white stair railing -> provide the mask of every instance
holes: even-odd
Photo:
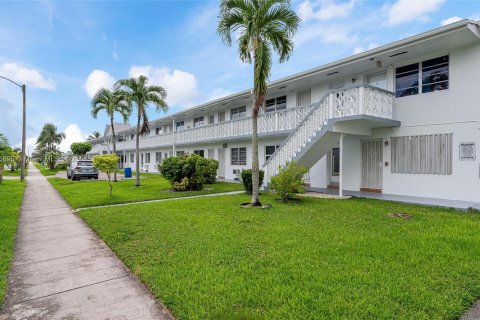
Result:
[[[362,114],[391,119],[392,115],[393,93],[385,90],[368,85],[358,85],[336,90],[328,91],[319,102],[311,108],[309,112],[268,160],[264,163],[266,182],[268,185],[270,178],[278,174],[280,168],[284,166],[293,159],[304,149],[328,122],[329,119],[338,118]]]

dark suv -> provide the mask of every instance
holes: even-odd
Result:
[[[67,178],[73,180],[84,178],[89,178],[98,179],[98,170],[93,166],[93,162],[90,160],[75,160],[77,161],[73,161],[67,169]]]

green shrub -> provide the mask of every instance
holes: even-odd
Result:
[[[287,164],[286,168],[280,168],[279,174],[271,178],[271,189],[277,193],[280,197],[282,201],[287,202],[291,198],[297,193],[304,193],[303,182],[303,176],[309,171],[306,167],[299,165],[294,161],[292,161]]]
[[[175,191],[198,190],[202,190],[204,183],[213,183],[216,179],[216,171],[218,167],[218,161],[207,159],[195,154],[186,155],[177,157],[171,157],[164,160],[158,167],[162,175],[171,183],[172,187]]]
[[[252,181],[252,172],[251,168],[246,170],[242,170],[241,175],[241,179],[243,184],[245,188],[246,193],[251,194],[253,186]],[[263,170],[259,170],[259,186],[261,186],[263,182],[264,178],[264,172]]]
[[[66,170],[68,165],[66,162],[64,162],[56,164],[55,168],[59,170]]]
[[[91,151],[92,147],[91,143],[89,142],[76,142],[71,144],[70,148],[73,154],[78,156],[83,157],[87,152]]]
[[[210,184],[212,184],[216,182],[217,176],[217,171],[219,166],[219,162],[217,160],[211,159],[207,159],[208,163],[208,166],[205,171],[205,183]]]

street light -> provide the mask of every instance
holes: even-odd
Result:
[[[23,97],[23,113],[22,134],[22,149],[21,170],[21,180],[23,181],[25,177],[25,159],[26,155],[25,151],[26,147],[26,86],[25,84],[21,85],[14,81],[10,79],[3,76],[0,76],[0,78],[4,79],[16,85],[21,88]]]

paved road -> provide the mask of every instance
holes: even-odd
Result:
[[[30,166],[27,185],[20,216],[14,260],[9,277],[9,288],[0,319],[117,319],[174,319],[171,315],[129,271],[113,253],[72,211],[68,205],[34,166]]]

